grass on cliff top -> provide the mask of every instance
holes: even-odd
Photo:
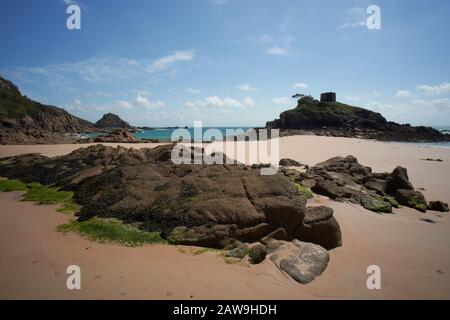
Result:
[[[112,242],[131,247],[142,246],[146,244],[168,244],[161,236],[159,232],[149,232],[140,230],[130,225],[127,225],[115,219],[109,219],[95,218],[95,217],[85,221],[80,222],[76,221],[73,221],[67,224],[60,225],[57,229],[60,232],[66,233],[73,231],[93,241],[104,243]]]
[[[57,188],[55,188],[44,186],[38,183],[30,183],[26,184],[18,180],[0,179],[0,192],[24,191],[25,193],[22,198],[25,201],[35,202],[39,204],[50,204],[61,205],[61,207],[56,211],[66,213],[71,213],[78,212],[82,207],[73,201],[73,192],[65,191],[61,191]]]

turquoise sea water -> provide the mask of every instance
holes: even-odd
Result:
[[[135,136],[140,139],[157,139],[163,141],[171,141],[173,135],[176,141],[181,137],[188,140],[193,138],[197,141],[208,141],[215,140],[217,141],[225,139],[228,135],[235,135],[236,130],[246,131],[253,128],[251,127],[233,127],[229,128],[221,127],[204,127],[201,138],[194,136],[194,128],[189,128],[169,129],[165,128],[149,130],[144,130],[134,133]],[[410,144],[427,147],[435,147],[450,148],[450,142],[428,143],[405,143]],[[450,126],[435,126],[434,128],[450,135]],[[99,134],[83,134],[83,136],[95,136]]]
[[[202,128],[202,133],[196,136],[193,128],[167,129],[161,129],[145,130],[135,133],[135,136],[140,139],[156,139],[164,141],[169,141],[173,138],[176,142],[181,137],[187,140],[193,139],[196,141],[213,141],[211,140],[219,141],[224,139],[228,136],[232,136],[240,132],[235,130],[246,131],[253,128],[249,127],[230,127],[232,128],[219,127],[217,128],[207,127]]]

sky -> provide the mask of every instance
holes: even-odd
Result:
[[[310,94],[318,99],[321,92],[336,91],[338,101],[380,112],[389,120],[416,125],[450,125],[450,40],[450,1],[444,0],[231,0],[142,0],[125,1],[112,0],[3,0],[0,6],[0,74],[17,84],[24,95],[41,102],[62,107],[75,115],[96,122],[104,113],[113,112],[132,124],[139,126],[193,126],[194,121],[203,121],[203,126],[263,126],[265,122],[277,118],[282,111],[295,107],[295,100],[290,97],[296,93]],[[68,30],[66,21],[72,15],[65,12],[70,5],[79,5],[81,29]],[[380,10],[380,29],[368,29],[367,18],[373,14],[366,9],[375,4]]]

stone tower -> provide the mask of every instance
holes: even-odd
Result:
[[[322,93],[321,96],[320,101],[323,102],[336,102],[336,93],[332,92],[325,92],[327,93]]]

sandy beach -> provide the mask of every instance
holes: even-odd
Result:
[[[393,215],[379,215],[355,205],[334,202],[324,197],[310,199],[310,205],[324,205],[332,207],[343,233],[343,246],[330,252],[331,260],[324,274],[308,285],[300,285],[285,275],[268,260],[257,266],[227,265],[215,251],[193,256],[186,247],[157,245],[134,248],[92,242],[71,233],[64,235],[56,231],[57,226],[70,220],[72,216],[59,213],[51,206],[41,206],[19,201],[20,193],[1,193],[0,230],[0,299],[28,298],[35,299],[69,298],[106,299],[339,299],[450,299],[450,253],[447,249],[450,244],[450,214],[430,212],[424,214],[409,208],[395,209]],[[280,158],[291,158],[310,166],[335,156],[355,155],[360,162],[378,172],[391,171],[398,165],[406,167],[411,181],[416,188],[423,188],[427,200],[441,200],[450,203],[450,149],[422,147],[413,145],[353,139],[309,136],[282,137],[280,144]],[[34,146],[0,146],[0,157],[37,152],[47,156],[63,155],[85,145],[38,145]],[[68,291],[65,286],[67,265],[78,264],[82,271],[82,291]],[[381,267],[382,290],[368,290],[366,268],[372,264]],[[134,144],[127,147],[153,147],[158,144]],[[431,218],[439,223],[431,224],[421,221],[423,217]],[[427,158],[442,159],[442,162],[423,161]]]

